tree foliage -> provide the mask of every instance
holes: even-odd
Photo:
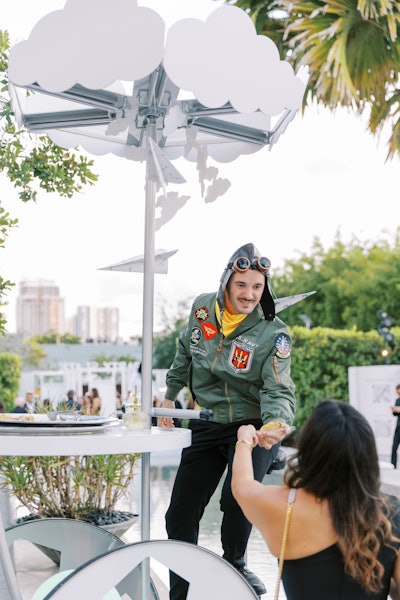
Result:
[[[167,369],[171,366],[176,350],[180,334],[186,326],[189,307],[191,303],[191,299],[187,298],[179,303],[177,316],[168,319],[166,314],[163,315],[163,319],[166,324],[164,328],[159,334],[154,337],[153,362],[153,368],[160,369]]]
[[[57,344],[61,343],[66,344],[81,344],[81,337],[68,333],[61,335],[55,331],[51,330],[44,335],[38,336],[33,336],[30,338],[33,343],[40,344]]]
[[[379,134],[386,124],[391,132],[388,147],[388,159],[400,154],[400,93],[398,76],[400,69],[400,3],[383,0],[237,0],[232,3],[248,12],[253,18],[257,31],[272,38],[279,48],[281,58],[291,63],[296,71],[301,64],[309,67],[310,76],[305,97],[305,105],[314,99],[319,103],[333,110],[341,105],[368,115],[368,127],[373,134]]]
[[[154,340],[153,361],[153,368],[162,369],[167,369],[171,366],[176,350],[179,336],[186,324],[187,318],[180,316],[172,326],[168,326],[165,330],[156,336]]]
[[[12,219],[0,204],[0,249],[4,248],[5,242],[11,228],[17,226],[17,219]],[[5,332],[6,321],[4,317],[4,313],[1,312],[1,308],[5,305],[5,298],[7,294],[15,284],[9,280],[4,279],[0,275],[0,334]]]
[[[325,251],[319,239],[315,237],[310,253],[300,253],[298,258],[285,260],[282,267],[273,271],[272,282],[276,295],[280,297],[315,290],[316,294],[285,310],[282,317],[289,326],[299,324],[303,321],[300,315],[305,314],[311,318],[313,326],[330,327],[336,329],[354,329],[362,331],[374,330],[378,326],[377,310],[383,309],[398,323],[400,312],[400,228],[392,240],[379,240],[372,242],[361,242],[355,238],[347,245],[342,242],[339,233],[331,248]]]
[[[20,376],[21,374],[21,358],[17,354],[7,353],[0,353],[0,398],[4,405],[7,413],[14,407],[14,404],[15,399],[18,393]]]
[[[26,340],[22,334],[8,334],[0,337],[0,353],[4,353],[15,354],[19,356],[22,362],[22,369],[39,368],[41,361],[47,356],[39,344],[33,338]]]
[[[25,128],[19,128],[15,122],[8,92],[7,68],[9,53],[9,36],[7,32],[0,30],[0,170],[13,184],[17,191],[18,197],[24,202],[36,200],[39,189],[65,197],[70,198],[76,193],[81,191],[86,184],[93,185],[97,180],[98,176],[92,172],[93,161],[84,156],[78,155],[73,151],[66,150],[56,145],[45,135],[38,136],[30,133]],[[0,249],[4,246],[4,242],[11,228],[16,226],[18,222],[2,209],[0,196]],[[4,304],[7,293],[14,284],[10,281],[6,281],[0,275],[0,309]],[[4,334],[6,324],[3,313],[0,312],[0,333]]]

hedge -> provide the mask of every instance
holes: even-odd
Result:
[[[15,406],[15,399],[18,394],[20,377],[21,375],[21,363],[22,365],[21,357],[16,354],[8,353],[0,353],[0,400],[3,402],[6,412],[10,412]]]
[[[383,347],[382,339],[376,331],[362,332],[354,330],[340,330],[318,327],[309,330],[300,326],[290,327],[290,333],[292,340],[291,375],[296,386],[297,408],[295,420],[295,425],[297,429],[301,427],[314,407],[323,399],[332,398],[348,402],[349,398],[348,381],[348,368],[352,366],[364,366],[388,364],[400,364],[400,349],[395,347],[388,358],[384,359],[380,354]],[[390,331],[396,336],[396,327]]]

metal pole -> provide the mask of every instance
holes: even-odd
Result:
[[[1,564],[11,600],[22,600],[22,596],[20,592],[14,567],[7,541],[5,527],[1,510],[0,511],[0,558]],[[5,494],[5,492],[0,492]]]
[[[143,412],[147,415],[149,428],[151,423],[152,395],[152,365],[153,343],[153,318],[154,296],[155,228],[155,203],[156,183],[150,180],[149,168],[147,160],[146,165],[145,223],[144,260],[143,295],[143,319],[142,342],[142,396],[141,400]],[[141,487],[141,540],[145,541],[150,539],[150,453],[142,453]],[[142,599],[147,600],[150,585],[150,563],[147,558],[142,564]],[[157,142],[156,135],[156,124],[155,117],[149,115],[147,126],[147,149],[149,153],[149,138]]]

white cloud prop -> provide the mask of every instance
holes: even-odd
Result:
[[[64,9],[49,13],[36,24],[27,40],[16,45],[12,51],[9,64],[9,78],[18,86],[28,85],[36,81],[44,88],[53,92],[59,92],[68,89],[77,83],[92,89],[103,89],[117,80],[133,81],[145,77],[159,65],[163,58],[165,26],[163,19],[154,11],[145,7],[138,7],[136,0],[113,0],[112,4],[95,0],[67,0]],[[83,1],[86,9],[82,10]]]
[[[211,14],[205,22],[194,19],[184,19],[174,24],[168,31],[164,59],[164,67],[168,75],[179,87],[193,92],[197,99],[203,104],[210,107],[219,107],[230,101],[238,112],[250,113],[258,109],[269,115],[275,115],[287,108],[299,108],[304,94],[304,84],[296,77],[292,68],[288,63],[280,60],[277,47],[267,36],[257,35],[252,21],[245,12],[235,6],[222,6]]]
[[[113,0],[112,9],[108,0],[67,0],[64,9],[55,11],[45,16],[36,24],[27,40],[16,45],[10,53],[9,80],[17,86],[26,86],[36,82],[44,89],[56,94],[79,84],[91,89],[108,89],[116,82],[133,82],[148,76],[162,63],[168,76],[176,86],[192,93],[202,105],[214,108],[230,102],[239,114],[222,116],[218,119],[258,128],[262,131],[271,131],[271,117],[287,109],[297,110],[301,105],[306,83],[295,75],[291,66],[280,59],[277,47],[268,37],[257,34],[251,18],[238,7],[225,5],[217,9],[204,21],[196,19],[184,19],[171,26],[165,39],[165,23],[155,11],[138,5],[136,0]],[[131,144],[129,137],[139,136],[135,128],[138,98],[126,95],[127,105],[107,127],[87,126],[48,130],[48,135],[62,147],[80,146],[94,154],[112,153],[133,160],[144,160],[145,149]],[[172,160],[182,155],[189,160],[198,160],[198,147],[192,141],[196,135],[196,127],[185,128],[186,116],[179,102],[172,102],[164,117],[163,148],[164,155]],[[230,162],[240,155],[256,152],[264,145],[220,138],[199,131],[197,136],[209,156],[220,162]]]

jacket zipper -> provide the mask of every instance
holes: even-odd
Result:
[[[221,335],[216,352],[216,356],[213,362],[211,369],[212,372],[214,372],[214,368],[219,358],[222,348],[223,340],[225,339],[223,334],[221,331]]]
[[[225,337],[221,331],[221,335],[216,352],[216,356],[214,360],[211,368],[211,372],[214,372],[214,368],[220,356],[222,349],[222,345],[225,338]],[[225,396],[228,404],[230,422],[234,421],[233,420],[233,413],[232,406],[228,391],[228,386],[226,382],[224,385]]]
[[[225,382],[224,386],[225,390],[225,394],[228,405],[229,415],[229,421],[232,422],[233,422],[233,413],[232,404],[229,395],[228,388],[228,384]]]

